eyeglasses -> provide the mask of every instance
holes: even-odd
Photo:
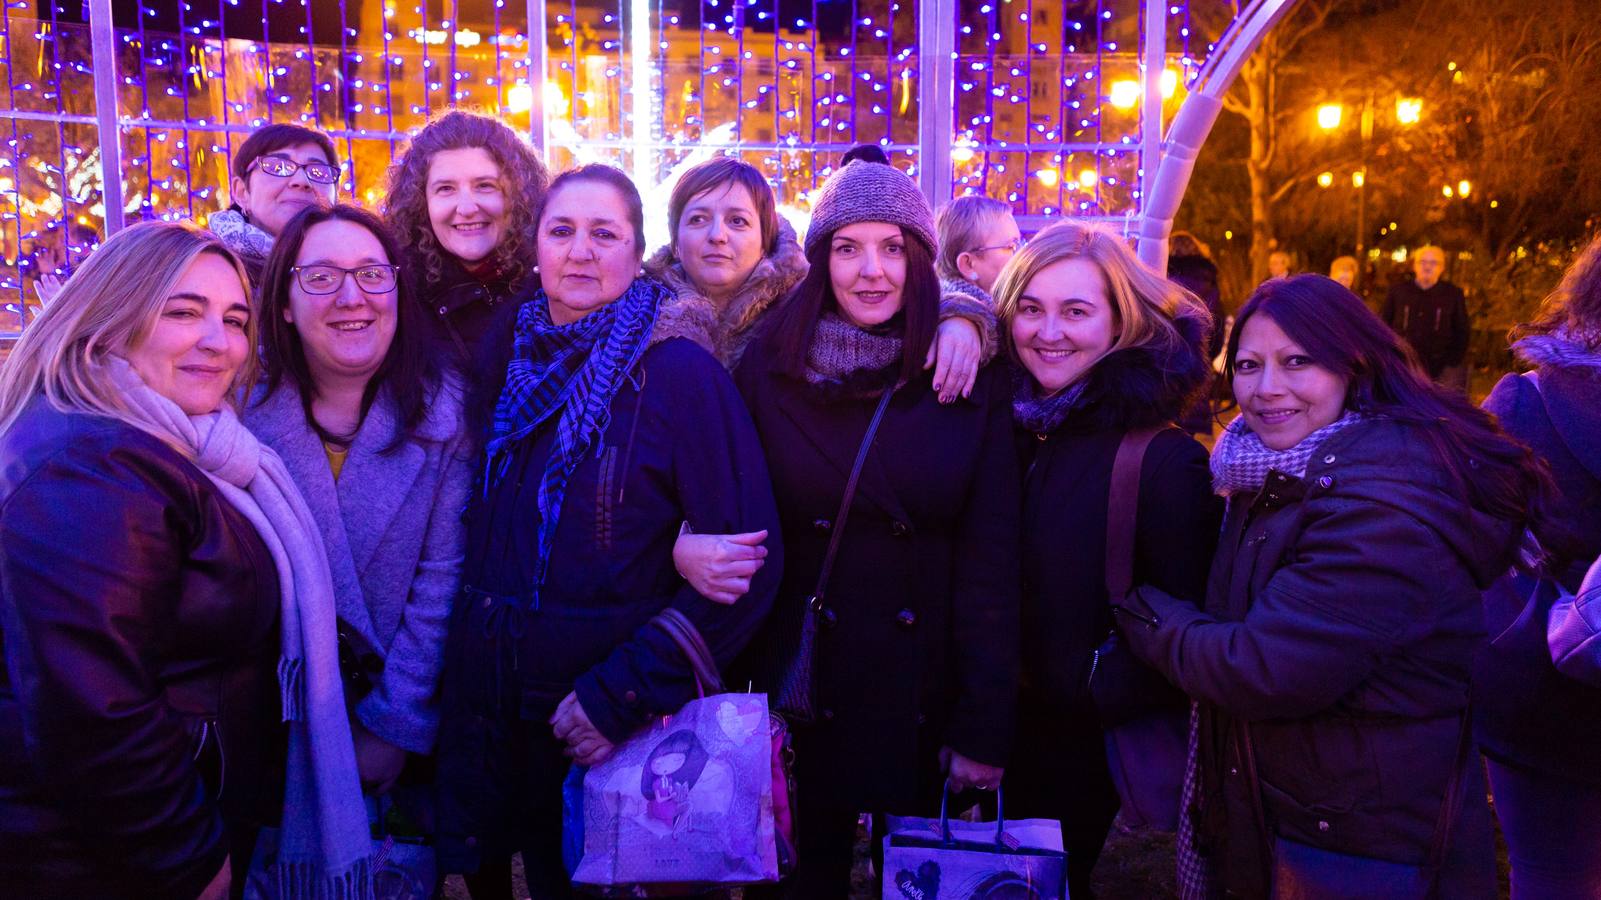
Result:
[[[365,293],[374,294],[388,293],[396,288],[399,266],[384,264],[373,264],[349,269],[330,265],[297,266],[290,268],[302,290],[310,294],[324,295],[334,293],[342,287],[347,274],[354,275],[358,287]]]
[[[321,162],[315,162],[302,164],[286,158],[268,155],[260,157],[251,164],[250,168],[259,168],[262,172],[276,177],[285,178],[291,177],[303,167],[309,180],[321,184],[331,184],[336,182],[342,169],[339,165]]]
[[[1021,236],[1004,244],[987,246],[975,248],[967,252],[976,253],[980,253],[992,250],[1005,250],[1014,253],[1021,249],[1026,243],[1026,239]]]

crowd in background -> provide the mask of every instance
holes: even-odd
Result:
[[[561,789],[570,764],[598,765],[635,731],[696,696],[692,668],[651,618],[674,608],[692,623],[731,682],[777,692],[774,663],[812,632],[812,721],[794,726],[799,868],[746,896],[845,897],[860,816],[936,812],[944,788],[971,800],[1004,789],[1007,815],[1060,821],[1072,897],[1091,897],[1090,874],[1132,783],[1171,782],[1183,896],[1495,896],[1495,859],[1484,755],[1519,898],[1601,895],[1600,689],[1558,672],[1540,643],[1509,640],[1539,579],[1577,591],[1601,549],[1601,241],[1588,250],[1513,346],[1532,372],[1505,377],[1481,410],[1463,392],[1466,310],[1430,246],[1376,315],[1337,277],[1275,271],[1225,323],[1214,268],[1193,236],[1177,236],[1167,276],[1142,263],[1118,233],[1065,218],[1024,239],[1007,203],[966,196],[934,210],[912,180],[865,147],[820,186],[804,236],[784,221],[759,170],[718,156],[685,172],[668,205],[671,244],[647,255],[641,193],[621,170],[593,163],[556,174],[502,121],[455,110],[424,126],[393,164],[377,214],[335,200],[342,164],[328,136],[293,124],[264,126],[233,157],[231,206],[204,224],[142,222],[113,235],[57,287],[0,372],[0,885],[27,897],[370,897],[370,799],[404,808],[476,898],[509,898],[515,853],[534,897],[567,897]],[[1135,725],[1161,737],[1152,755],[1117,749]],[[1218,397],[1235,411],[1211,444]]]

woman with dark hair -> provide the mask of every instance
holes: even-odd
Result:
[[[564,173],[551,184],[538,216],[540,285],[516,310],[516,318],[478,380],[495,394],[481,484],[469,500],[463,587],[448,637],[439,759],[441,858],[445,871],[472,873],[522,851],[530,891],[540,898],[564,897],[571,891],[561,857],[561,785],[571,760],[593,766],[652,717],[673,712],[695,695],[694,676],[671,638],[647,623],[669,605],[687,614],[723,666],[743,647],[768,611],[780,571],[775,551],[744,599],[734,607],[712,603],[684,584],[673,569],[671,553],[682,523],[711,534],[776,530],[770,482],[755,431],[725,368],[688,339],[649,343],[660,305],[671,296],[659,282],[639,275],[644,240],[642,199],[625,174],[605,165],[589,165]],[[469,881],[476,898],[510,895],[508,879]]]
[[[1119,625],[1135,651],[1200,703],[1198,838],[1223,888],[1240,895],[1494,897],[1494,857],[1482,769],[1471,750],[1467,691],[1473,658],[1485,635],[1479,593],[1506,568],[1545,490],[1539,465],[1486,414],[1429,381],[1406,346],[1352,293],[1319,274],[1264,282],[1242,309],[1229,343],[1226,372],[1242,413],[1221,436],[1212,459],[1214,487],[1229,503],[1204,610],[1148,583],[1116,599]]]
[[[246,411],[245,423],[260,440],[277,452],[304,495],[320,530],[333,575],[356,757],[364,786],[383,794],[399,775],[407,754],[430,754],[438,724],[437,688],[448,614],[458,583],[464,537],[460,519],[471,477],[461,391],[428,351],[426,315],[416,303],[407,274],[394,263],[399,247],[377,216],[351,205],[305,211],[282,232],[261,285],[263,382]]]
[[[1475,675],[1476,736],[1487,758],[1496,808],[1509,849],[1513,898],[1601,896],[1601,779],[1593,765],[1601,755],[1601,690],[1566,677],[1554,668],[1545,642],[1494,641],[1481,656]],[[1575,592],[1601,551],[1601,386],[1601,241],[1599,237],[1581,253],[1534,321],[1513,330],[1513,351],[1532,371],[1502,377],[1484,404],[1510,434],[1528,443],[1551,468],[1557,488],[1547,521],[1534,534],[1557,580]],[[1526,591],[1503,592],[1500,588],[1517,583],[1512,579],[1486,594],[1486,615],[1493,639],[1522,613]]]
[[[1189,708],[1184,696],[1122,649],[1103,644],[1114,625],[1107,590],[1108,523],[1115,460],[1130,433],[1152,433],[1139,470],[1137,495],[1128,499],[1135,514],[1132,555],[1134,583],[1149,583],[1194,603],[1203,598],[1221,510],[1211,492],[1206,449],[1172,424],[1212,374],[1205,346],[1211,319],[1197,300],[1141,263],[1124,240],[1106,228],[1070,221],[1049,225],[1020,250],[996,283],[996,298],[1007,353],[1017,366],[1012,406],[1020,457],[1023,463],[1023,684],[1015,758],[1006,775],[1008,814],[1058,819],[1062,822],[1071,896],[1089,896],[1090,876],[1120,804],[1105,756],[1103,727],[1166,711],[1180,722]],[[1094,698],[1128,697],[1115,708],[1097,709]]]
[[[412,139],[405,153],[391,163],[382,213],[406,253],[399,261],[417,281],[420,300],[436,321],[437,340],[464,361],[478,348],[496,318],[497,307],[518,294],[531,272],[536,232],[535,212],[550,180],[545,166],[530,144],[497,118],[454,109],[424,126]]]
[[[777,612],[753,652],[752,666],[781,657],[797,643],[805,616],[816,616],[815,724],[796,729],[800,822],[796,897],[842,897],[847,890],[858,812],[927,810],[938,804],[943,776],[957,789],[997,787],[1011,744],[1018,652],[1018,481],[1005,379],[981,370],[969,397],[942,404],[923,365],[936,330],[940,292],[934,266],[934,214],[913,181],[891,167],[857,161],[834,174],[817,192],[806,246],[811,269],[763,338],[745,356],[735,376],[767,451],[788,559]]]
[[[646,263],[646,271],[672,287],[673,297],[662,306],[652,337],[652,343],[683,336],[700,344],[733,371],[753,338],[770,323],[796,284],[804,278],[811,266],[790,225],[778,215],[773,192],[760,170],[735,158],[717,157],[690,168],[675,185],[667,211],[672,242]],[[940,322],[924,366],[934,368],[933,387],[947,403],[970,392],[980,365],[995,354],[995,317],[988,305],[955,291],[941,297]],[[748,588],[750,574],[760,567],[762,535],[685,535],[675,552],[678,568],[706,596],[732,603]]]
[[[306,207],[333,203],[341,166],[332,138],[320,131],[292,123],[274,123],[255,130],[232,158],[229,207],[208,217],[207,226],[244,260],[253,284],[258,282],[274,240],[293,217]]]

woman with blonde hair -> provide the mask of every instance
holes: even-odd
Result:
[[[1070,895],[1089,896],[1089,878],[1119,804],[1104,746],[1103,729],[1153,715],[1166,715],[1180,732],[1185,698],[1109,639],[1113,623],[1107,586],[1108,517],[1115,459],[1126,442],[1148,440],[1130,513],[1135,515],[1131,552],[1134,582],[1161,583],[1173,596],[1202,599],[1221,510],[1210,490],[1206,449],[1172,424],[1208,381],[1210,316],[1197,298],[1142,264],[1119,236],[1099,226],[1069,220],[1046,228],[1021,249],[999,276],[995,292],[1003,346],[1014,364],[1013,418],[1023,466],[1023,680],[1015,754],[1006,774],[1007,812],[1016,816],[1058,818],[1063,823]],[[1184,761],[1169,759],[1176,779]]]
[[[365,891],[370,843],[339,682],[332,591],[315,524],[276,456],[256,442],[234,416],[233,400],[252,375],[257,328],[241,260],[213,235],[183,223],[142,223],[117,233],[79,269],[22,338],[0,376],[0,798],[0,883],[21,897],[145,896],[222,898],[248,862],[257,827],[284,815],[283,858],[276,874],[289,897]]]

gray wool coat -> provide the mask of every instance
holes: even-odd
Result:
[[[449,614],[460,576],[465,542],[462,515],[470,488],[470,446],[466,439],[461,388],[451,383],[439,392],[413,437],[389,453],[382,452],[400,428],[397,411],[384,391],[378,395],[355,438],[336,484],[319,436],[308,423],[298,389],[286,382],[263,400],[258,396],[248,405],[243,419],[252,432],[280,455],[319,524],[329,558],[339,618],[385,661],[373,690],[356,705],[355,715],[366,728],[391,744],[418,754],[432,751],[438,726],[438,686]]]

